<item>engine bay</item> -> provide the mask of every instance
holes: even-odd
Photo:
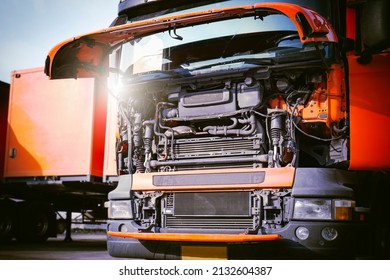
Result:
[[[124,83],[120,94],[119,135],[117,150],[118,170],[120,174],[140,172],[163,172],[194,169],[235,168],[243,167],[264,168],[291,166],[328,166],[347,160],[346,141],[348,137],[344,90],[334,87],[342,69],[338,66],[325,70],[322,63],[302,62],[284,66],[269,66],[253,67],[244,71],[234,70],[229,67],[222,71],[205,71],[193,73],[189,76],[180,77],[155,73],[148,73]]]

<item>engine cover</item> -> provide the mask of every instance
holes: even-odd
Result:
[[[178,107],[179,113],[179,117],[195,117],[219,114],[233,112],[239,109],[254,107],[261,103],[262,95],[261,87],[258,85],[252,86],[248,86],[244,83],[239,83],[230,88],[226,88],[213,90],[192,92],[183,91],[179,93],[179,102]]]

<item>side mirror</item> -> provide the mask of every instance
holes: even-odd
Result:
[[[367,0],[363,7],[362,12],[361,25],[362,37],[365,47],[369,53],[373,54],[384,50],[390,47],[390,1],[386,0]]]

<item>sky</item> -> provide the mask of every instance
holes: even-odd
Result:
[[[11,71],[39,67],[43,67],[47,55],[51,48],[57,44],[69,38],[102,29],[108,27],[117,15],[119,0],[1,0],[0,11],[0,81],[9,83],[10,79]]]

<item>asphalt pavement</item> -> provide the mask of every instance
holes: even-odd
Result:
[[[120,259],[112,257],[107,253],[106,246],[106,236],[105,232],[84,232],[82,233],[71,233],[72,241],[65,241],[65,235],[63,234],[57,236],[57,238],[49,238],[46,242],[33,244],[23,243],[17,242],[16,240],[6,243],[0,243],[0,260],[116,260]]]

